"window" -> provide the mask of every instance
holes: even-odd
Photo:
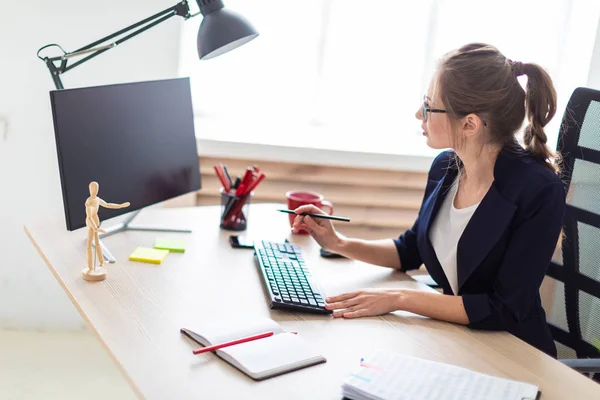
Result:
[[[559,93],[559,110],[547,130],[551,146],[555,145],[562,112],[574,87],[586,85],[600,11],[600,3],[595,0],[506,0],[499,2],[472,0],[427,0],[416,2],[385,0],[374,2],[351,0],[314,0],[292,1],[270,0],[225,0],[226,7],[239,12],[251,21],[261,34],[256,40],[218,58],[200,62],[193,50],[200,18],[183,23],[180,72],[191,79],[198,137],[207,139],[392,154],[430,155],[436,153],[425,145],[415,113],[426,90],[437,60],[446,52],[469,42],[479,41],[494,44],[509,58],[524,62],[531,61],[540,64],[550,72]]]

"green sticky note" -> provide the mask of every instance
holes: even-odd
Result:
[[[154,249],[150,248],[139,247],[129,256],[129,260],[133,261],[137,261],[150,263],[157,264],[161,264],[166,257],[170,252],[167,250]]]
[[[595,347],[599,350],[600,350],[600,339],[596,338],[592,338],[592,342]]]
[[[154,247],[155,249],[159,249],[168,250],[174,252],[181,252],[181,253],[185,252],[186,244],[185,240],[180,239],[164,238],[156,239]]]

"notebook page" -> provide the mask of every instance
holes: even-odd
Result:
[[[325,361],[325,358],[302,337],[295,334],[286,332],[281,334],[225,348],[218,351],[219,356],[235,365],[254,378],[258,379],[291,370]]]
[[[535,400],[538,390],[537,386],[529,384],[483,374],[455,366],[412,357],[404,356],[396,353],[379,351],[363,362],[370,367],[360,367],[346,379],[343,386],[344,394],[353,399],[418,400],[424,399],[447,400],[519,400],[528,399]]]
[[[282,328],[277,322],[265,317],[255,317],[249,318],[241,317],[239,318],[208,320],[204,320],[190,327],[190,329],[206,339],[212,345],[234,340],[268,331],[273,331],[274,335],[283,332]]]

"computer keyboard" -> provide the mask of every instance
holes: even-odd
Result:
[[[276,308],[325,314],[330,314],[330,310],[325,309],[325,302],[321,291],[313,279],[310,271],[304,261],[301,248],[289,243],[266,241],[255,241],[254,247],[256,260],[262,273],[263,282],[269,294],[272,308]]]

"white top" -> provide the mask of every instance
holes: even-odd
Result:
[[[454,294],[458,294],[457,263],[457,246],[460,238],[466,226],[479,204],[478,203],[468,207],[460,209],[455,208],[454,201],[458,189],[459,175],[451,187],[440,208],[431,228],[429,236],[436,255],[446,275],[447,279]]]

